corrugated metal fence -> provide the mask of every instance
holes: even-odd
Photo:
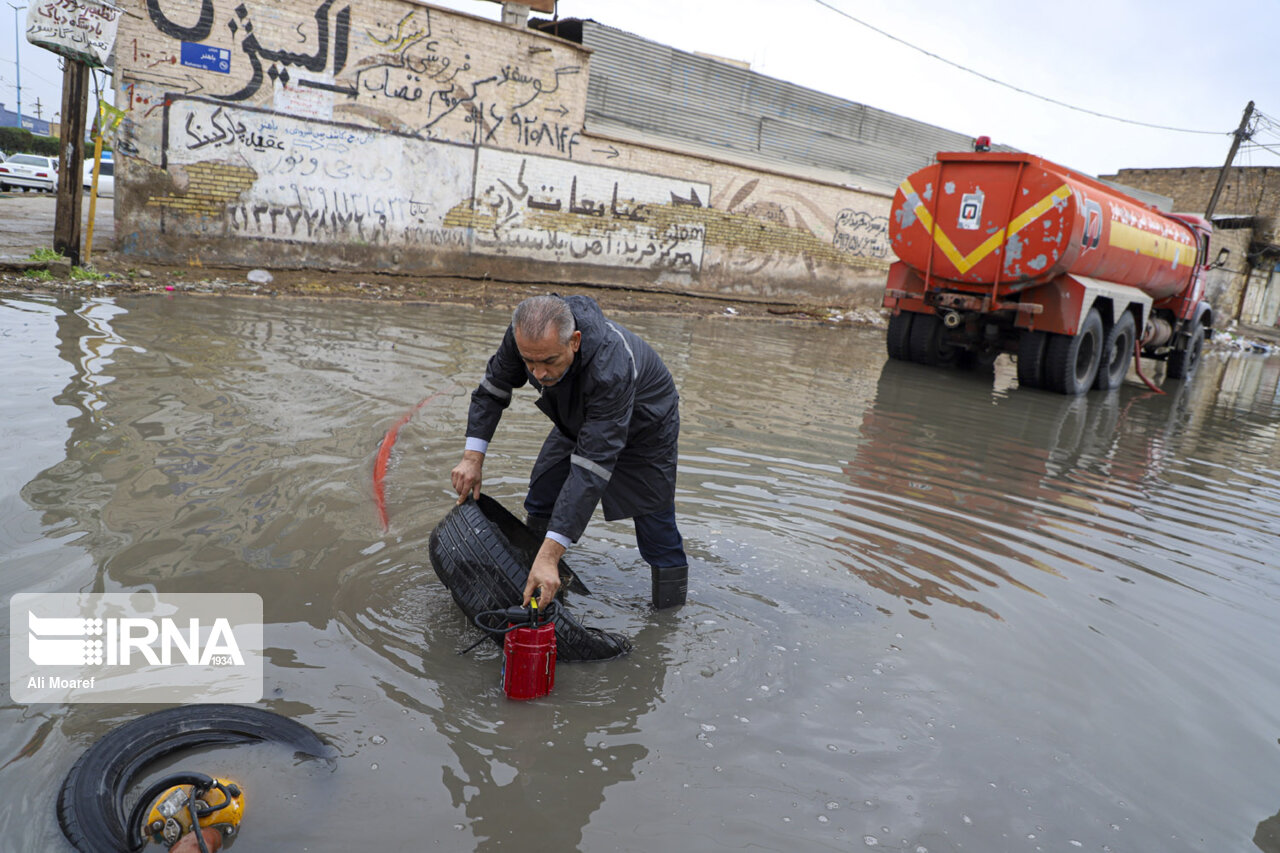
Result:
[[[582,21],[582,43],[593,50],[586,109],[589,130],[594,122],[602,126],[627,128],[650,135],[715,147],[783,164],[800,164],[848,176],[848,183],[890,191],[906,176],[932,162],[936,151],[971,150],[973,138],[874,108],[844,100],[726,63],[675,49],[593,21]]]

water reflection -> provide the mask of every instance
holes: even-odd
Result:
[[[597,520],[570,560],[595,593],[573,603],[590,623],[631,636],[638,651],[620,662],[561,666],[549,700],[510,704],[501,694],[497,648],[456,655],[476,637],[426,563],[426,535],[453,502],[446,476],[458,453],[467,400],[507,315],[451,308],[157,298],[0,306],[0,353],[17,365],[0,383],[17,416],[4,424],[33,454],[5,459],[0,574],[5,590],[258,591],[267,606],[267,706],[314,726],[342,753],[332,772],[313,778],[252,761],[237,769],[265,792],[239,844],[319,850],[420,847],[426,838],[446,849],[846,848],[1008,849],[1011,837],[1050,848],[1241,849],[1268,833],[1280,779],[1273,751],[1280,726],[1276,554],[1280,515],[1278,359],[1205,359],[1202,377],[1159,398],[1137,384],[1076,399],[1020,391],[1003,360],[983,376],[884,363],[882,332],[795,325],[744,325],[683,318],[627,317],[670,364],[684,397],[678,508],[695,567],[689,605],[671,618],[650,612],[630,529]],[[0,704],[0,834],[18,849],[60,849],[51,803],[62,773],[97,735],[147,708],[87,705],[32,709]],[[519,398],[488,463],[486,491],[516,507],[545,428],[527,398]],[[392,527],[383,533],[374,510],[369,475],[384,430],[426,394],[455,387],[402,430],[386,484]]]

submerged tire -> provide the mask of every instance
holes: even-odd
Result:
[[[1039,389],[1044,387],[1044,375],[1045,357],[1048,341],[1048,334],[1042,331],[1023,330],[1019,336],[1019,345],[1017,357],[1017,372],[1020,387]]]
[[[910,360],[910,338],[912,322],[916,315],[907,311],[901,311],[897,314],[890,317],[886,338],[887,353],[890,358],[903,361]]]
[[[141,848],[141,839],[127,839],[125,828],[128,816],[123,799],[151,763],[174,752],[206,746],[262,742],[279,743],[311,757],[328,758],[335,754],[315,733],[300,723],[256,707],[210,704],[170,708],[144,715],[108,732],[78,758],[65,778],[57,800],[58,820],[65,836],[80,853],[120,853]]]
[[[947,337],[947,331],[940,317],[935,314],[920,314],[915,316],[911,324],[909,347],[909,354],[912,361],[929,366],[942,366],[955,364],[960,354],[965,352],[965,348],[951,344]]]
[[[1076,335],[1072,336],[1057,334],[1051,334],[1046,353],[1045,386],[1051,390],[1070,395],[1085,393],[1093,384],[1102,357],[1103,327],[1101,317],[1096,308],[1091,308]]]
[[[430,534],[429,553],[433,568],[469,621],[473,622],[477,613],[519,605],[529,571],[540,544],[524,524],[492,498],[482,494],[478,502],[470,498],[453,508]],[[631,651],[631,643],[623,636],[583,626],[563,603],[556,624],[556,656],[559,661],[609,660]],[[560,566],[562,589],[587,592],[562,559]],[[492,635],[494,642],[501,646],[502,636]]]
[[[1190,338],[1185,348],[1175,350],[1168,356],[1166,372],[1167,377],[1171,379],[1188,379],[1193,376],[1200,361],[1206,334],[1204,325],[1197,322],[1192,330]]]
[[[1136,324],[1132,314],[1125,311],[1107,332],[1103,343],[1100,363],[1093,387],[1098,390],[1111,390],[1121,385],[1128,371],[1133,354],[1136,334]]]

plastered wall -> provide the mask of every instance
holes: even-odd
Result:
[[[116,51],[117,103],[128,112],[117,136],[117,243],[122,252],[159,261],[209,265],[289,266],[651,287],[776,300],[877,305],[890,256],[887,229],[889,198],[774,171],[761,171],[588,133],[583,118],[591,51],[569,42],[405,0],[126,0]]]

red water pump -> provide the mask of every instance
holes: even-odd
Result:
[[[528,607],[512,607],[479,613],[475,618],[476,625],[489,633],[504,635],[503,647],[504,657],[502,676],[503,689],[508,699],[527,700],[548,695],[554,685],[556,654],[556,634],[554,622],[559,610],[558,602],[553,602],[540,614],[534,598]],[[505,627],[488,624],[506,622]]]

